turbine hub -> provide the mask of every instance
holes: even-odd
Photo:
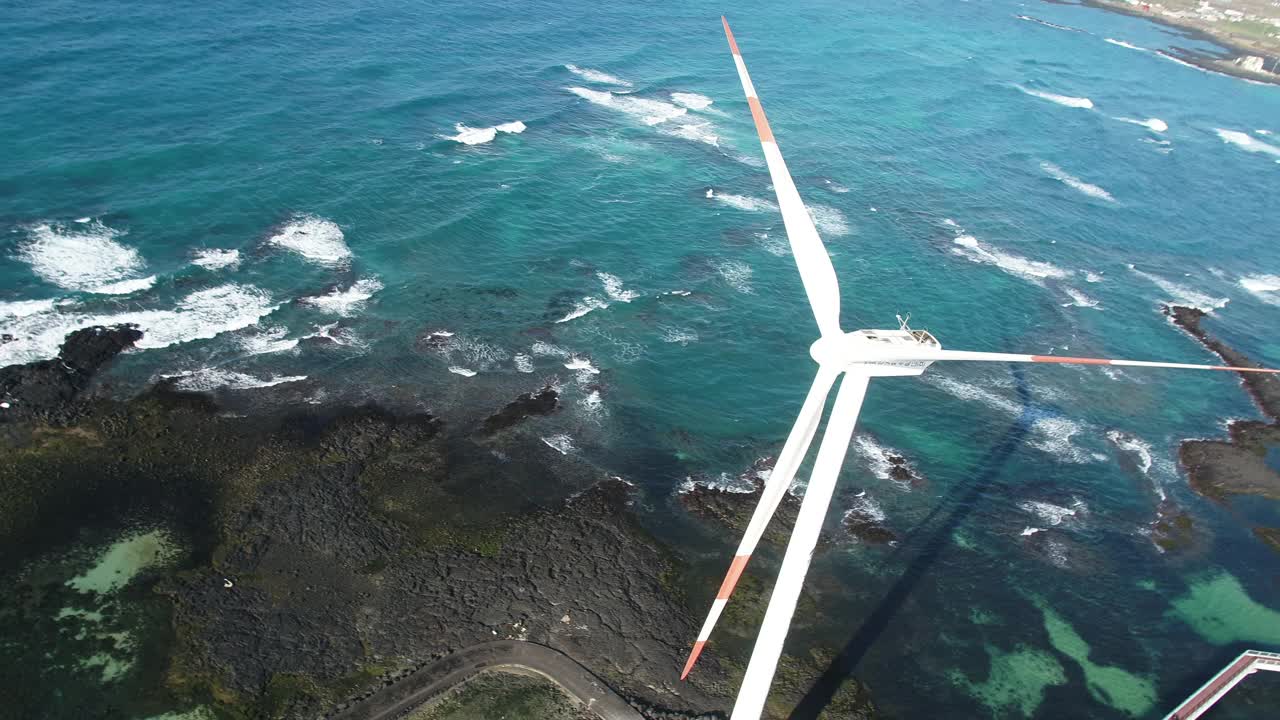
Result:
[[[838,335],[826,335],[821,337],[810,346],[810,355],[820,366],[841,367],[848,364],[852,358],[852,349],[849,335],[845,334]]]

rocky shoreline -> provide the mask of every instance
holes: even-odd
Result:
[[[179,708],[203,707],[219,718],[304,718],[331,713],[459,650],[495,640],[527,641],[551,648],[587,668],[650,718],[694,718],[728,711],[744,661],[731,644],[706,656],[688,683],[678,673],[700,618],[685,599],[686,566],[643,528],[633,510],[637,491],[623,480],[600,478],[583,489],[539,469],[540,444],[519,437],[519,424],[527,415],[554,412],[557,400],[552,388],[521,396],[476,428],[451,428],[432,416],[398,414],[379,407],[315,408],[268,417],[231,417],[208,397],[157,387],[129,400],[109,400],[84,394],[94,371],[138,338],[137,330],[121,328],[83,330],[69,337],[59,360],[0,370],[5,407],[0,423],[9,461],[0,466],[0,542],[24,552],[6,553],[0,569],[16,592],[0,608],[0,624],[32,655],[23,676],[0,679],[26,688],[13,706],[22,716],[83,717],[84,706],[66,707],[57,697],[73,692],[48,674],[93,651],[134,670],[115,695],[83,701],[108,705],[123,718]],[[182,560],[127,582],[128,601],[75,593],[29,569],[31,557],[78,540],[87,527],[112,526],[130,516],[161,524],[187,548]],[[784,660],[773,713],[784,716],[824,669],[819,655]],[[839,717],[873,718],[875,711],[864,687],[851,679],[839,702]],[[67,636],[74,620],[94,616],[104,627],[78,645]],[[58,667],[40,656],[52,643],[66,652]],[[539,486],[538,501],[511,492],[522,483]],[[148,612],[123,626],[135,605]]]
[[[1268,454],[1280,447],[1280,381],[1275,374],[1239,373],[1240,381],[1261,411],[1270,421],[1236,420],[1229,423],[1227,440],[1191,439],[1183,441],[1179,448],[1179,460],[1189,475],[1190,487],[1202,496],[1221,502],[1235,495],[1256,495],[1280,501],[1280,474],[1268,461]],[[1207,314],[1195,308],[1172,306],[1164,310],[1172,322],[1232,366],[1245,367],[1262,367],[1258,363],[1209,334],[1200,324]],[[1271,547],[1280,552],[1280,528],[1255,528],[1254,533]]]

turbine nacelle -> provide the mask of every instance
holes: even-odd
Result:
[[[927,356],[942,349],[940,343],[927,331],[909,329],[905,325],[898,329],[865,329],[841,334],[821,337],[810,346],[810,354],[819,365],[870,377],[920,375],[934,361]]]

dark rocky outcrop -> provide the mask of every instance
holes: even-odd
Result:
[[[0,410],[0,422],[37,418],[54,422],[64,422],[74,415],[75,404],[97,370],[142,337],[142,333],[133,326],[120,325],[112,327],[90,327],[71,333],[63,343],[58,357],[54,359],[0,368],[0,400],[9,406]]]
[[[485,419],[479,432],[484,435],[491,435],[508,428],[533,415],[548,415],[558,408],[558,392],[550,385],[535,393],[527,393],[518,397],[499,411]]]
[[[689,487],[678,495],[681,504],[689,513],[700,519],[714,522],[739,533],[743,532],[762,496],[767,473],[774,467],[775,457],[764,457],[756,460],[751,467],[739,475],[735,488],[727,488],[709,478],[690,477]],[[801,504],[800,498],[788,492],[784,496],[762,538],[764,542],[782,547],[787,543]],[[755,487],[752,491],[743,491],[744,487]]]

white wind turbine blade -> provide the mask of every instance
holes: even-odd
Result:
[[[1280,373],[1280,369],[1275,369],[1260,367],[1242,367],[1130,360],[1118,359],[1019,354],[948,350],[939,350],[914,356],[901,358],[916,360],[924,359],[935,360],[964,361],[1039,363],[1097,365],[1204,370],[1212,370],[1271,374]]]
[[[838,280],[829,256],[806,209],[779,150],[732,33],[726,20],[722,15],[722,22],[759,137],[776,194],[793,255],[799,269],[805,290],[815,315],[822,336],[842,334],[840,327],[840,298]]]
[[[796,472],[807,453],[826,403],[826,399],[840,371],[824,367],[820,367],[796,421],[772,470],[726,575],[695,642],[682,672],[681,679],[685,679],[693,667],[734,589],[757,544],[787,491]]]
[[[837,395],[793,532],[749,663],[731,716],[732,720],[758,720],[764,707],[814,549],[819,538],[830,501],[853,433],[869,380],[866,375],[846,374]]]

